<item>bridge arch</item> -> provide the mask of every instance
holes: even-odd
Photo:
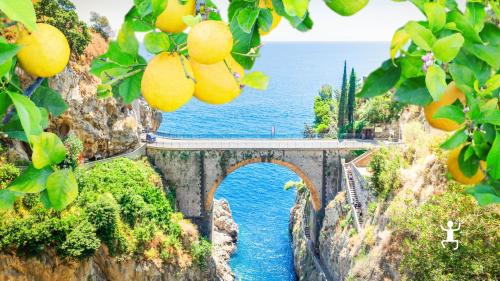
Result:
[[[207,195],[204,206],[207,211],[211,210],[215,194],[218,188],[224,179],[230,174],[239,168],[250,164],[259,163],[271,163],[279,165],[288,168],[298,175],[304,182],[306,187],[310,191],[311,197],[312,205],[315,211],[319,211],[321,208],[321,202],[318,191],[311,180],[299,167],[292,163],[285,161],[276,159],[272,159],[260,157],[254,157],[256,158],[247,159],[239,162],[233,165],[227,169],[225,174],[217,178],[215,182],[211,187]]]

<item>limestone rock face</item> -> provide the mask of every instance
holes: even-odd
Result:
[[[93,34],[93,40],[80,58],[73,57],[68,67],[62,72],[49,80],[50,87],[58,91],[69,106],[68,110],[59,117],[50,119],[49,129],[63,137],[72,132],[80,138],[84,145],[84,157],[89,159],[113,156],[129,151],[137,147],[140,141],[140,134],[143,130],[156,131],[160,125],[162,116],[160,112],[152,109],[142,99],[136,100],[132,105],[127,105],[118,100],[112,98],[100,99],[96,96],[98,86],[100,82],[98,78],[90,74],[90,62],[96,57],[107,51],[107,44],[99,35]]]
[[[54,252],[47,252],[40,256],[29,258],[24,258],[11,254],[4,253],[0,255],[0,281],[79,281],[83,280],[92,281],[120,281],[124,280],[145,281],[153,280],[162,281],[204,281],[213,279],[212,271],[194,266],[182,269],[171,265],[165,265],[158,267],[153,261],[147,261],[130,259],[124,260],[118,260],[109,256],[105,247],[103,245],[96,254],[91,258],[81,261],[68,261],[62,260],[56,256]]]
[[[217,280],[224,281],[231,281],[235,280],[235,276],[229,265],[229,260],[231,255],[236,249],[236,244],[238,232],[238,225],[234,222],[228,202],[224,200],[214,200],[213,215],[213,228],[212,239],[213,247],[212,254],[215,264]]]

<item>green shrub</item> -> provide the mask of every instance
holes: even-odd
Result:
[[[63,256],[67,256],[75,258],[84,258],[92,256],[99,247],[102,242],[97,238],[95,226],[86,220],[81,220],[83,221],[79,224],[67,234],[66,239],[59,248],[59,249]]]
[[[35,9],[37,16],[37,20],[57,27],[66,37],[70,45],[72,51],[79,55],[83,53],[85,49],[90,42],[91,38],[87,25],[82,21],[80,21],[76,12],[74,4],[68,0],[42,0],[35,5]]]
[[[396,238],[403,241],[401,248],[402,253],[401,272],[407,280],[497,280],[500,275],[500,258],[498,254],[500,237],[500,207],[497,203],[486,207],[480,207],[473,198],[463,194],[464,187],[454,184],[444,194],[435,195],[426,203],[417,207],[407,208],[397,208],[390,225],[395,231]],[[455,222],[454,228],[458,227],[456,222],[461,222],[461,229],[455,233],[455,239],[459,239],[459,246],[457,250],[452,250],[451,247],[443,248],[440,242],[446,238],[446,234],[440,227],[445,227],[449,220]]]
[[[10,182],[16,178],[20,173],[19,169],[12,164],[10,163],[3,163],[0,159],[0,189],[2,189],[8,186]]]
[[[206,267],[207,263],[207,257],[210,256],[211,252],[211,245],[209,241],[205,239],[201,239],[201,240],[195,243],[191,246],[191,254],[196,264],[203,268]]]
[[[403,158],[400,151],[394,148],[381,148],[373,154],[372,159],[369,164],[371,174],[369,178],[369,187],[379,199],[386,199],[391,193],[400,188],[402,184],[399,172],[399,170],[404,164]]]
[[[83,150],[83,144],[79,138],[74,134],[70,134],[64,141],[64,144],[67,150],[66,157],[63,162],[63,165],[75,169],[78,165],[79,158]]]
[[[118,159],[110,162],[99,164],[89,169],[78,168],[76,173],[80,192],[78,197],[70,207],[61,212],[44,208],[35,194],[26,196],[17,202],[13,210],[0,211],[0,251],[14,250],[21,255],[36,255],[50,248],[56,249],[59,255],[67,258],[82,259],[93,255],[103,242],[108,248],[110,255],[120,257],[141,256],[160,257],[166,261],[175,261],[176,254],[193,253],[193,260],[201,261],[206,249],[210,244],[205,241],[199,243],[193,248],[183,245],[180,239],[182,230],[178,222],[180,218],[171,219],[172,211],[169,200],[163,191],[160,178],[146,162]]]

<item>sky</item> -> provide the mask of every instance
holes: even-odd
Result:
[[[284,20],[280,24],[272,33],[264,37],[262,41],[390,41],[395,30],[405,24],[408,20],[413,19],[419,20],[424,18],[418,9],[409,2],[396,2],[389,0],[371,0],[365,8],[353,16],[349,17],[343,17],[338,15],[332,11],[324,4],[322,0],[311,0],[309,11],[314,22],[314,26],[312,30],[304,33],[294,29]],[[132,5],[133,0],[71,0],[75,3],[77,11],[81,19],[85,21],[89,21],[90,11],[95,11],[102,15],[108,17],[113,29],[118,30],[123,20],[123,17]],[[224,18],[227,18],[226,13],[228,2],[227,0],[215,0]]]

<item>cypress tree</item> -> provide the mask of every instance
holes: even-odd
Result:
[[[348,97],[347,106],[347,116],[348,122],[353,128],[353,133],[354,131],[354,111],[355,101],[356,81],[356,75],[353,67],[350,74],[349,85]]]
[[[346,62],[345,60],[344,65],[343,76],[342,81],[340,98],[338,108],[338,130],[340,131],[343,126],[345,125],[346,109],[347,87],[347,75],[346,66]]]

